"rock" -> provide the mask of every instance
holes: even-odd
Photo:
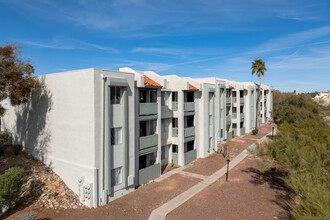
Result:
[[[31,196],[31,192],[30,191],[26,191],[24,194],[24,197],[27,198]]]

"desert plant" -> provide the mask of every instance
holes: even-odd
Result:
[[[17,167],[14,167],[7,169],[4,174],[0,175],[0,214],[2,211],[3,207],[8,206],[6,207],[11,207],[12,203],[18,202],[17,201],[22,187],[23,181],[24,170],[21,168]]]
[[[294,202],[291,206],[291,213],[294,218],[299,219],[330,219],[330,194],[329,190],[330,176],[329,174],[330,170],[329,156],[330,148],[330,129],[319,113],[317,104],[315,104],[309,96],[302,94],[295,95],[287,93],[282,93],[276,92],[274,98],[274,113],[279,120],[277,120],[279,133],[272,141],[266,144],[266,153],[272,158],[281,163],[284,168],[289,174],[285,180],[286,184],[292,189],[295,194]]]

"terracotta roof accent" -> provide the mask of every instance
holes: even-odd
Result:
[[[160,87],[164,87],[153,80],[148,77],[144,75],[144,84],[145,86]]]
[[[189,85],[189,90],[197,90],[198,92],[199,89],[190,84]]]
[[[229,86],[230,89],[234,89],[234,87],[230,85]]]
[[[247,89],[245,88],[242,90],[247,91]]]

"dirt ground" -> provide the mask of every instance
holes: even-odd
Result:
[[[281,178],[286,174],[276,169],[273,176],[269,168],[262,172],[259,163],[261,159],[253,156],[249,156],[229,172],[229,181],[227,182],[224,176],[214,183],[168,214],[166,219],[170,220],[183,219],[191,220],[210,219],[290,219],[288,203],[290,199],[289,192]]]
[[[270,178],[269,173],[260,171],[257,165],[258,158],[248,158],[236,167],[230,173],[230,182],[226,184],[223,177],[216,182],[173,211],[168,215],[167,219],[214,219],[218,218],[227,219],[252,219],[287,218],[287,206],[285,206],[286,193],[285,188],[278,176]],[[148,219],[152,211],[173,198],[200,182],[201,179],[181,174],[176,173],[159,182],[155,181],[140,187],[133,192],[96,209],[79,207],[75,209],[57,209],[40,208],[33,206],[27,206],[23,209],[9,216],[8,219],[17,219],[18,215],[31,211],[37,212],[37,219]],[[221,155],[217,154],[213,154],[206,158],[196,160],[191,167],[185,169],[184,171],[209,176],[224,166],[226,162],[225,158]],[[270,132],[273,124],[265,124],[260,127],[258,136],[248,135],[236,138],[228,142],[228,152],[231,158],[237,155],[247,147],[255,142],[260,138]],[[172,167],[164,171],[171,172]]]

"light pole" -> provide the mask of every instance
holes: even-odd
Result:
[[[228,182],[228,178],[229,172],[228,174],[229,170],[229,164],[230,160],[228,158],[227,160],[227,169],[226,178],[226,182]]]

